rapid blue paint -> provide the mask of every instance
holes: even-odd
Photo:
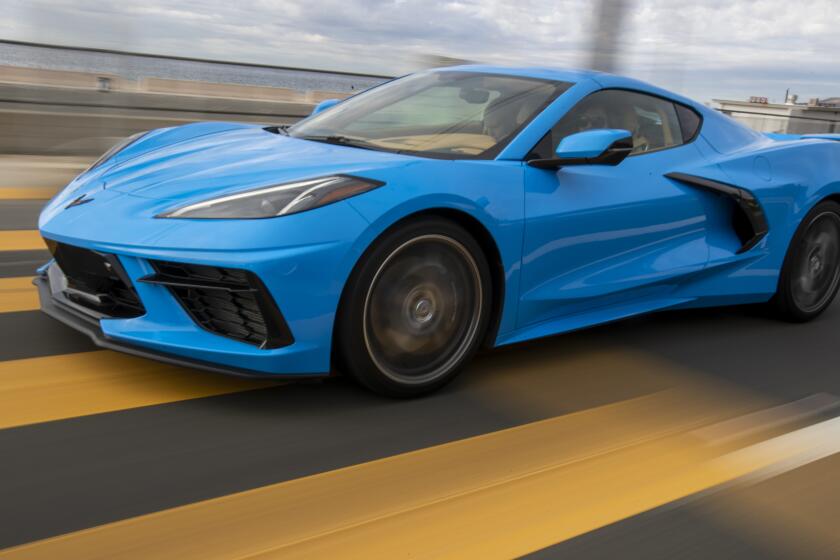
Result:
[[[709,261],[707,208],[713,196],[667,179],[663,175],[679,165],[689,163],[705,163],[696,148],[690,144],[669,150],[630,157],[617,166],[584,165],[564,167],[556,171],[527,167],[525,173],[525,207],[526,223],[523,247],[521,290],[518,326],[527,329],[532,325],[605,307],[637,297],[645,299],[666,299],[674,293],[685,276],[701,271]]]
[[[326,99],[316,104],[311,113],[311,115],[315,115],[336,105],[342,100],[338,99]]]
[[[421,212],[448,212],[486,230],[496,246],[505,283],[495,344],[500,345],[572,330],[659,309],[763,301],[774,294],[781,264],[793,233],[807,211],[823,198],[840,193],[840,142],[830,135],[772,138],[750,130],[705,106],[635,80],[592,72],[547,69],[470,66],[456,68],[562,80],[575,84],[540,113],[492,160],[452,160],[430,159],[306,141],[269,133],[258,126],[232,123],[201,123],[153,131],[95,169],[78,177],[44,209],[38,224],[44,237],[118,255],[148,311],[140,318],[103,320],[101,325],[106,336],[143,347],[260,372],[283,374],[328,372],[335,314],[345,284],[364,251],[386,230],[405,218]],[[700,135],[688,145],[629,157],[617,166],[580,165],[551,170],[529,167],[522,159],[566,112],[588,95],[603,88],[625,88],[670,98],[695,108],[705,119]],[[289,324],[296,342],[286,348],[264,350],[198,329],[165,288],[135,281],[150,272],[149,258],[249,269],[264,281]],[[351,174],[386,182],[384,187],[312,211],[272,219],[250,220],[155,219],[161,212],[216,195],[337,173]],[[664,178],[668,172],[684,172],[739,186],[756,194],[771,225],[768,235],[753,249],[737,255],[740,244],[730,225],[731,208],[724,198]],[[85,193],[93,202],[64,210],[69,201]],[[593,145],[570,148],[567,138],[564,155],[594,151]]]
[[[632,135],[629,131],[617,129],[597,129],[595,130],[589,130],[570,135],[562,139],[557,147],[556,154],[557,158],[595,158],[601,155],[617,141],[627,139],[632,139]]]

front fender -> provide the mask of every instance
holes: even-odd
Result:
[[[503,310],[499,325],[499,334],[514,329],[519,290],[519,276],[523,230],[523,171],[520,163],[481,161],[477,162],[434,161],[427,172],[417,176],[386,179],[389,185],[348,201],[370,225],[356,240],[342,269],[352,270],[366,250],[387,230],[399,222],[414,215],[437,210],[446,210],[460,212],[478,221],[490,234],[500,255],[505,279]]]

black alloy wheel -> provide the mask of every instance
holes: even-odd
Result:
[[[840,286],[840,205],[831,201],[826,201],[817,205],[803,220],[792,241],[781,272],[778,291],[773,301],[777,308],[785,319],[796,322],[803,322],[813,319],[827,309],[832,302]]]
[[[490,276],[487,261],[480,247],[468,232],[453,222],[439,218],[427,218],[408,223],[386,234],[363,257],[346,288],[339,316],[337,334],[342,362],[350,374],[364,385],[382,394],[401,397],[417,396],[438,388],[452,379],[472,355],[483,337],[490,311]]]

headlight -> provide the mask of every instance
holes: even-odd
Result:
[[[307,180],[299,181],[251,190],[192,204],[158,215],[159,218],[239,219],[252,219],[282,216],[310,210],[354,196],[384,185],[384,182],[345,175],[336,175]]]
[[[84,173],[88,173],[101,165],[109,159],[146,135],[149,132],[141,132],[128,137],[114,145],[92,164],[86,169]]]

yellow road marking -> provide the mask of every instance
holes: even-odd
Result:
[[[23,311],[34,310],[39,308],[39,301],[37,291],[32,283],[32,277],[17,277],[13,278],[0,278],[0,313]]]
[[[811,441],[808,427],[793,435],[797,442],[782,436],[773,441],[772,450],[761,443],[718,458],[713,450],[683,435],[676,435],[632,446],[592,458],[525,476],[509,482],[443,499],[435,503],[376,519],[366,523],[248,556],[252,559],[267,558],[341,557],[345,558],[394,557],[401,551],[409,551],[418,557],[429,556],[448,558],[513,558],[577,536],[692,495],[766,470],[785,469],[807,458],[823,456],[820,443]],[[836,453],[840,425],[835,421],[821,438],[835,441],[830,450]]]
[[[277,382],[247,380],[191,370],[108,351],[89,352],[0,362],[0,429],[29,424],[229,393],[272,386]]]
[[[713,462],[718,453],[687,431],[733,413],[720,407],[718,396],[668,391],[409,453],[147,515],[31,543],[0,552],[1,558],[20,559],[83,557],[117,559],[142,558],[391,558],[400,557],[509,558],[524,554],[725,482],[762,466],[759,461]]]
[[[13,231],[0,231],[0,251],[13,251],[36,250],[47,249],[38,231],[36,230],[15,230]]]
[[[50,199],[57,193],[58,189],[49,187],[32,187],[26,188],[0,187],[0,200],[46,200]]]

